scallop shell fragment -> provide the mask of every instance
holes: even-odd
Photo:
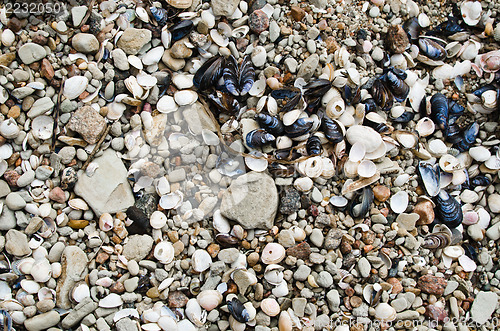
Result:
[[[166,241],[162,241],[156,245],[154,251],[154,257],[160,262],[164,264],[168,264],[173,261],[174,257],[174,248],[172,244],[170,242]]]
[[[409,200],[409,196],[407,192],[405,191],[399,191],[391,197],[390,202],[390,206],[393,211],[398,214],[400,214],[404,212],[408,206]]]
[[[53,118],[49,116],[43,115],[42,116],[38,116],[34,118],[31,124],[32,129],[32,133],[34,137],[41,140],[45,140],[51,138],[53,133],[53,124],[54,126]]]
[[[113,308],[121,306],[123,303],[122,299],[121,299],[120,295],[119,295],[115,293],[112,293],[110,294],[99,301],[99,307],[106,308]]]

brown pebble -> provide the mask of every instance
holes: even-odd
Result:
[[[249,254],[247,258],[247,261],[250,267],[252,267],[256,265],[258,263],[259,259],[259,254],[255,252],[253,252]]]
[[[289,248],[286,250],[287,256],[291,256],[304,260],[308,260],[309,256],[311,253],[311,249],[310,245],[306,242],[304,240],[304,242]]]
[[[41,68],[41,75],[49,80],[50,80],[54,77],[55,73],[53,67],[48,59],[44,58],[42,61]]]
[[[447,312],[444,308],[434,305],[431,304],[426,307],[425,316],[429,317],[432,320],[442,322],[448,317],[448,313]]]
[[[269,26],[269,19],[266,13],[261,10],[256,10],[250,14],[248,18],[248,24],[251,30],[257,34],[259,34],[267,30]]]
[[[20,116],[21,110],[19,106],[15,105],[16,106],[11,107],[8,112],[7,116],[8,118],[12,118],[16,119]]]
[[[427,200],[425,200],[418,202],[415,206],[412,213],[417,213],[420,217],[416,223],[418,225],[426,225],[430,224],[434,221],[435,217],[434,210],[432,202]]]
[[[433,294],[437,296],[441,296],[443,294],[447,284],[447,282],[445,278],[432,275],[428,274],[420,277],[417,282],[417,287],[424,292],[429,294]]]
[[[86,227],[89,223],[89,221],[87,220],[69,220],[68,224],[67,225],[73,229],[82,229]]]
[[[125,292],[125,288],[122,282],[115,282],[110,288],[110,292],[118,294],[121,294]]]
[[[146,294],[149,298],[154,299],[158,298],[160,295],[160,293],[157,286],[150,288],[146,293]]]
[[[212,258],[215,258],[218,254],[220,250],[220,246],[218,244],[212,243],[207,247],[207,251]]]
[[[22,22],[16,17],[12,17],[7,23],[7,27],[15,33],[19,32],[22,28]]]
[[[180,308],[184,307],[187,303],[189,299],[183,292],[179,291],[173,291],[169,293],[168,298],[168,306],[171,308]]]
[[[9,170],[4,173],[4,178],[10,186],[17,186],[17,181],[20,176],[15,170]]]
[[[102,264],[107,261],[110,257],[110,255],[102,251],[97,254],[96,259],[95,259],[97,264]]]
[[[49,199],[50,199],[59,203],[64,203],[66,200],[66,196],[64,191],[59,187],[56,187],[52,189],[49,194]]]
[[[387,186],[381,185],[376,185],[373,189],[374,197],[380,202],[384,202],[388,200],[390,196],[391,193],[389,188]]]
[[[388,27],[388,31],[386,36],[386,40],[387,48],[393,53],[398,54],[402,54],[406,50],[409,45],[409,40],[407,34],[404,30],[400,25]]]
[[[40,34],[35,34],[32,39],[33,42],[35,43],[43,46],[47,44],[48,42],[48,38]]]
[[[304,18],[306,14],[304,10],[304,9],[301,8],[297,6],[293,6],[291,7],[291,11],[290,13],[292,17],[295,21],[300,21]]]
[[[325,45],[328,53],[332,54],[333,53],[338,49],[341,47],[339,45],[333,36],[328,36],[325,40]]]
[[[356,308],[360,306],[363,302],[363,301],[360,297],[356,296],[352,296],[350,299],[350,303],[353,308]]]
[[[403,289],[403,287],[401,283],[397,278],[392,277],[388,279],[387,278],[387,283],[391,284],[392,286],[392,294],[396,294],[400,293]]]

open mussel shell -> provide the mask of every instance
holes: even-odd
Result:
[[[231,300],[227,302],[227,307],[232,316],[239,322],[241,323],[245,323],[249,321],[250,317],[248,312],[244,305],[235,297],[234,296]]]
[[[450,228],[454,228],[459,226],[463,220],[463,215],[461,207],[459,202],[445,191],[441,190],[438,195],[434,196],[434,201],[436,205],[435,211],[437,219],[444,224]]]
[[[224,58],[220,56],[214,56],[206,61],[196,72],[193,79],[193,83],[198,89],[203,90],[207,90],[215,86],[218,81],[222,75],[223,69]]]
[[[281,104],[282,108],[281,109],[284,113],[293,109],[298,105],[300,100],[302,96],[300,89],[293,87],[285,87],[287,88],[276,89],[271,92],[271,97],[278,101],[278,104]]]
[[[368,212],[373,201],[374,197],[373,190],[369,187],[365,187],[359,197],[360,202],[356,201],[359,199],[353,199],[349,207],[349,212],[353,218],[361,218],[365,216]]]
[[[425,190],[428,195],[432,197],[439,195],[440,185],[440,181],[439,170],[438,166],[434,167],[430,164],[425,162],[420,162],[417,169],[419,175],[424,185]]]
[[[439,42],[434,39],[427,37],[420,37],[418,40],[418,44],[420,48],[421,53],[425,55],[429,59],[438,61],[446,59],[447,53],[443,45]]]
[[[235,58],[231,55],[225,62],[223,72],[224,85],[229,92],[235,96],[246,95],[253,85],[255,78],[255,72],[249,55],[245,56],[239,66]]]
[[[284,134],[285,128],[282,121],[278,118],[267,114],[261,113],[260,113],[255,116],[255,119],[263,129],[275,136],[280,136]]]

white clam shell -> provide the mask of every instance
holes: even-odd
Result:
[[[153,229],[160,229],[164,227],[166,225],[167,221],[167,217],[163,212],[159,211],[156,211],[152,213],[150,220],[150,224]]]
[[[206,312],[202,312],[202,309],[197,300],[193,298],[188,300],[185,309],[185,314],[189,320],[191,322],[198,327],[202,327],[205,321],[206,316]],[[186,328],[181,326],[187,320],[183,320],[178,323],[178,329],[183,330],[196,330],[196,328],[190,328],[186,329]]]
[[[89,208],[88,204],[82,199],[80,198],[76,198],[68,201],[68,205],[72,208],[77,210],[81,210],[85,211],[89,209]]]
[[[346,138],[351,145],[353,145],[357,142],[362,142],[365,146],[366,153],[370,153],[376,151],[383,143],[382,139],[379,133],[369,127],[359,125],[355,125],[348,128],[346,132]]]
[[[417,123],[415,129],[421,137],[426,137],[434,133],[435,129],[435,125],[433,121],[429,118],[427,117],[422,117]]]
[[[383,302],[380,302],[375,309],[375,316],[377,320],[388,322],[395,320],[396,316],[396,311],[392,306],[387,303]]]
[[[272,294],[277,297],[283,297],[289,294],[288,285],[286,281],[284,280],[274,288],[272,290]]]
[[[210,311],[214,309],[219,305],[222,303],[223,297],[221,293],[219,291],[215,290],[205,290],[201,292],[197,295],[197,300],[200,306],[204,309],[208,311]]]
[[[147,90],[150,89],[157,84],[157,78],[142,71],[136,76],[137,82],[142,88]]]
[[[486,147],[482,146],[479,146],[475,147],[471,147],[469,150],[469,154],[475,161],[479,162],[483,162],[487,160],[491,157],[491,153]]]
[[[15,41],[15,35],[13,31],[9,29],[5,29],[1,34],[1,41],[4,46],[8,47],[12,46]]]
[[[213,217],[213,227],[218,231],[221,233],[228,233],[231,231],[231,227],[229,221],[223,215],[222,217],[221,213],[219,209],[214,212]]]
[[[4,137],[8,139],[13,139],[17,137],[19,135],[20,129],[17,124],[14,118],[9,118],[5,120],[0,124],[0,134]]]
[[[89,83],[87,77],[83,76],[73,76],[65,81],[63,89],[63,94],[67,99],[72,100],[76,98],[83,93],[86,89]]]
[[[32,129],[32,133],[34,137],[41,140],[45,140],[51,138],[53,133],[53,118],[49,116],[43,115],[42,116],[38,116],[34,118],[31,124]]]
[[[357,168],[358,175],[361,177],[366,178],[372,177],[376,173],[377,169],[375,163],[369,160],[364,160],[362,161],[361,161]]]
[[[409,200],[409,196],[407,192],[405,191],[399,191],[391,197],[390,202],[390,206],[393,211],[398,214],[403,213],[406,209],[408,206]]]
[[[99,301],[99,307],[106,308],[113,308],[121,306],[123,303],[122,299],[121,299],[120,295],[119,295],[115,293],[112,293],[110,294]]]
[[[302,192],[306,192],[311,190],[313,186],[313,182],[311,178],[307,177],[300,177],[302,178],[297,178],[294,182],[294,187],[300,191]]]
[[[156,106],[158,111],[161,113],[163,113],[167,114],[175,111],[179,108],[173,97],[166,95],[167,96],[162,96],[158,101]]]
[[[32,280],[24,279],[22,280],[21,280],[20,284],[23,290],[30,294],[34,294],[38,292],[40,289],[40,285],[36,282]]]
[[[482,10],[481,2],[477,1],[464,1],[461,5],[461,11],[462,17],[465,23],[470,26],[474,26],[478,24],[481,18],[481,14]]]
[[[175,74],[172,78],[172,82],[179,90],[188,89],[192,87],[193,87],[193,79],[194,75],[188,74]]]
[[[173,245],[170,242],[166,241],[162,241],[156,245],[154,251],[154,257],[160,262],[164,264],[167,264],[173,261],[174,257],[174,253],[175,253]]]
[[[271,298],[267,298],[263,300],[262,299],[260,306],[261,310],[267,315],[272,317],[277,316],[280,312],[281,311],[280,307],[278,303],[275,299]]]
[[[44,283],[46,282],[51,278],[52,272],[51,266],[48,260],[44,258],[41,259],[37,260],[32,264],[31,272],[30,272],[34,280],[40,283]]]
[[[262,172],[266,170],[268,166],[268,162],[266,158],[256,158],[248,156],[249,157],[245,157],[245,163],[249,169],[258,172]]]
[[[277,286],[278,285],[283,281],[284,277],[283,272],[284,268],[283,267],[276,264],[272,264],[267,266],[265,270],[264,277],[269,284]]]
[[[88,285],[84,282],[78,282],[80,283],[76,284],[72,291],[71,295],[73,300],[78,303],[85,299],[85,298],[90,297],[90,289]]]
[[[365,156],[366,152],[365,145],[361,142],[357,141],[359,142],[354,143],[351,148],[349,154],[349,160],[353,162],[358,162],[362,160]]]
[[[264,264],[277,264],[281,262],[284,258],[285,256],[285,249],[281,244],[275,243],[268,243],[264,248],[261,254],[261,259]]]
[[[183,200],[183,195],[181,191],[176,191],[165,195],[161,197],[159,202],[160,206],[164,209],[173,209],[177,208],[182,204]]]
[[[194,103],[198,100],[198,94],[195,92],[191,90],[181,90],[183,91],[179,91],[175,92],[174,97],[175,102],[180,106],[184,106],[193,104]]]
[[[208,252],[204,250],[200,249],[198,249],[193,253],[192,258],[192,263],[193,269],[197,272],[202,272],[208,269],[212,263],[212,259]]]
[[[146,53],[142,58],[142,60],[143,64],[147,66],[157,64],[161,59],[165,50],[166,49],[162,46],[157,46]]]
[[[453,259],[457,259],[465,253],[464,248],[460,246],[448,246],[443,249],[443,254]]]

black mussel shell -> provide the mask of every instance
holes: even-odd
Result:
[[[360,102],[361,100],[361,91],[360,87],[352,88],[346,84],[342,90],[342,96],[347,105],[354,105]]]
[[[11,316],[7,310],[1,309],[0,310],[0,325],[3,331],[9,331],[13,330],[12,327],[12,320]]]
[[[291,164],[283,164],[275,162],[271,162],[273,163],[269,164],[268,169],[271,174],[276,177],[290,177],[294,175],[295,171],[295,167]]]
[[[437,26],[432,32],[434,34],[442,35],[446,36],[450,36],[456,33],[465,31],[465,30],[462,26],[461,27],[457,18],[452,16],[449,16],[447,20]]]
[[[419,38],[418,42],[421,52],[427,57],[432,60],[443,60],[447,57],[447,53],[444,47],[437,42],[437,41],[427,38]]]
[[[388,71],[385,75],[385,83],[388,88],[394,97],[398,102],[403,102],[407,97],[409,93],[410,89],[407,83],[400,76],[396,74],[392,71]]]
[[[302,95],[298,88],[290,87],[279,89],[271,91],[271,96],[278,101],[281,101],[282,106],[281,110],[285,112],[289,111],[295,108],[298,104]]]
[[[216,91],[208,95],[209,100],[222,112],[229,113],[238,113],[240,109],[239,103],[231,94],[218,91]]]
[[[471,244],[467,243],[463,243],[462,246],[464,249],[466,257],[467,256],[473,260],[476,261],[477,264],[478,260],[478,255],[476,250]]]
[[[160,26],[164,26],[168,21],[168,12],[166,9],[162,8],[155,7],[151,7],[150,10],[151,13],[154,19],[157,21]]]
[[[365,114],[372,112],[377,110],[377,105],[374,99],[372,98],[368,98],[362,102],[365,106]]]
[[[424,188],[426,192],[429,196],[433,197],[438,195],[440,190],[440,176],[439,167],[437,166],[434,168],[430,163],[424,162],[420,162],[417,168],[418,173],[422,182],[423,182]]]
[[[285,129],[282,121],[276,117],[267,114],[261,113],[260,113],[255,116],[255,119],[263,129],[275,136],[279,136],[283,135]]]
[[[385,85],[382,81],[381,79],[377,79],[373,84],[371,89],[371,93],[373,98],[379,107],[383,109],[384,110],[388,110],[392,107],[393,103],[393,97],[390,91]]]
[[[184,20],[172,26],[169,30],[171,32],[171,36],[172,40],[173,43],[185,37],[186,36],[193,30],[194,26],[193,22],[190,20]]]
[[[465,129],[463,133],[463,139],[454,145],[455,149],[456,148],[461,152],[467,151],[475,141],[479,133],[479,123],[475,122]]]
[[[465,111],[465,107],[464,107],[457,102],[453,100],[450,100],[448,105],[449,113],[449,120],[453,119],[452,118],[452,117],[457,118],[462,115]]]
[[[419,105],[419,109],[418,110],[421,116],[422,117],[426,117],[431,115],[431,111],[429,106],[430,104],[430,102],[427,96],[428,95],[424,95]]]
[[[198,69],[193,78],[193,83],[198,89],[203,91],[211,88],[215,86],[222,75],[223,69],[224,58],[220,56],[214,56],[206,61],[202,66]]]
[[[242,61],[241,65],[239,67],[235,58],[231,55],[225,62],[223,73],[224,84],[226,89],[235,96],[246,95],[251,88],[255,80],[255,72],[249,55],[245,56]]]
[[[322,104],[322,97],[318,97],[316,98],[308,98],[307,101],[307,105],[305,109],[305,112],[310,115],[317,112],[320,108]]]
[[[436,216],[439,221],[444,224],[450,228],[454,228],[460,225],[463,220],[463,216],[461,207],[459,202],[445,191],[441,190],[438,195],[434,196],[434,201],[436,206],[435,209]]]
[[[309,137],[306,143],[306,148],[308,155],[317,155],[321,154],[322,150],[322,146],[321,141],[319,137],[312,135],[314,136]]]
[[[321,120],[321,129],[322,129],[324,133],[326,138],[333,143],[338,143],[344,139],[344,133],[342,128],[338,122],[327,117],[328,116],[323,116]]]
[[[349,214],[354,218],[361,218],[365,217],[369,210],[374,198],[373,190],[369,187],[365,187],[362,192],[359,199],[360,199],[359,204],[357,199],[353,199],[349,207]]]
[[[231,301],[227,301],[227,305],[228,309],[233,317],[240,323],[247,323],[250,317],[246,309],[242,303],[236,298],[233,298]]]
[[[368,126],[372,128],[379,133],[387,132],[391,132],[391,127],[387,124],[386,120],[381,116],[377,113],[373,112],[365,115],[365,119],[364,120],[363,125]]]
[[[302,156],[301,154],[297,152],[295,148],[288,148],[284,149],[278,149],[274,151],[273,150],[273,155],[276,160],[289,160],[287,161],[295,160],[301,157]]]
[[[303,87],[305,88],[304,96],[314,97],[312,98],[322,97],[331,87],[331,82],[327,79],[317,79],[312,81],[311,81]]]
[[[269,144],[275,142],[275,137],[271,134],[262,129],[257,129],[250,131],[246,136],[246,141],[247,145],[251,148],[255,148],[265,146],[263,145]]]
[[[229,234],[222,233],[218,233],[215,238],[216,240],[221,246],[226,247],[230,247],[235,246],[239,244],[239,239],[236,237]]]
[[[133,221],[131,225],[126,228],[130,234],[147,234],[150,229],[151,229],[149,219],[147,215],[140,209],[135,206],[131,206],[126,210],[126,214],[129,219]]]
[[[470,180],[470,185],[473,189],[474,188],[478,186],[487,186],[491,185],[492,181],[487,177],[484,175],[479,175],[471,179]]]
[[[309,118],[298,118],[293,124],[289,126],[285,126],[285,133],[288,137],[293,138],[295,138],[306,134],[309,132],[313,125],[313,120]]]
[[[401,123],[407,123],[415,118],[415,113],[411,112],[405,111],[402,115],[397,118],[393,119],[394,122]]]
[[[461,133],[462,133],[458,125],[454,124],[450,125],[448,125],[444,132],[445,137],[446,141],[450,143],[455,144],[461,141],[462,139]]]
[[[487,91],[495,90],[496,89],[494,85],[490,84],[488,84],[479,88],[472,92],[472,94],[473,94],[479,98],[480,98],[483,93]]]
[[[447,98],[441,93],[437,93],[432,96],[430,101],[431,105],[431,114],[436,125],[442,130],[446,129],[448,122],[449,113],[448,102]]]
[[[409,19],[403,24],[403,28],[404,30],[407,34],[410,40],[417,40],[420,35],[422,29],[420,26],[416,17],[414,17]]]

